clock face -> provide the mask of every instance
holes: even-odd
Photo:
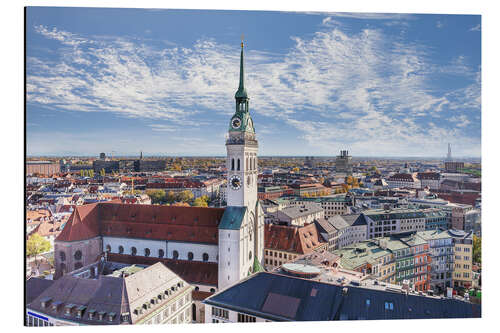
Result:
[[[230,182],[230,187],[234,190],[238,190],[241,186],[241,180],[239,176],[235,175],[231,177]]]
[[[236,117],[232,120],[231,124],[232,128],[236,129],[240,128],[241,124],[241,119],[237,117]]]

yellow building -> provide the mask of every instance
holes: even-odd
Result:
[[[468,288],[472,286],[473,274],[472,267],[473,263],[472,258],[472,250],[473,246],[472,237],[472,232],[466,233],[462,231],[453,230],[453,232],[458,232],[461,234],[454,238],[455,242],[454,247],[454,257],[453,284],[456,288],[457,286],[464,287]]]

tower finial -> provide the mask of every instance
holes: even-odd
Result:
[[[246,90],[244,86],[244,60],[243,45],[244,47],[243,39],[243,35],[242,33],[241,46],[240,65],[240,69],[239,86],[235,96],[237,99],[242,98],[248,98]]]

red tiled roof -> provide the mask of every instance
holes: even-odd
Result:
[[[75,206],[75,209],[69,218],[60,234],[56,238],[57,241],[71,241],[89,239],[99,235],[99,227],[97,203],[80,206]]]
[[[110,253],[108,255],[108,260],[111,261],[132,264],[152,265],[158,262],[162,263],[187,282],[191,284],[200,284],[213,286],[217,286],[218,280],[218,264],[216,263],[194,261],[178,260],[171,259],[150,257],[126,255],[122,254]]]
[[[153,239],[218,244],[218,225],[224,212],[224,208],[188,207],[126,204],[119,202],[105,202],[81,206],[77,206],[57,239],[59,241],[74,241],[92,238],[99,235],[106,236]]]
[[[284,251],[302,254],[310,253],[316,248],[325,243],[320,238],[315,224],[306,225],[302,227],[290,226],[284,226],[269,224],[265,226],[265,233],[264,238],[265,244],[265,248],[275,250]]]
[[[214,294],[215,293],[209,292],[199,291],[193,290],[192,295],[192,299],[196,301],[201,301]]]

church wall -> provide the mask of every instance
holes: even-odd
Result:
[[[56,271],[55,278],[59,278],[65,273],[69,272],[81,267],[94,263],[102,252],[102,241],[100,236],[91,239],[71,242],[55,242],[54,247],[54,260]],[[80,251],[81,255],[80,259],[75,258],[75,254]],[[62,257],[61,253],[65,253]]]
[[[217,262],[218,249],[218,245],[212,245],[196,243],[180,242],[161,240],[135,239],[131,238],[103,237],[103,249],[106,249],[106,245],[111,245],[111,253],[118,253],[118,249],[120,245],[124,247],[124,251],[123,254],[131,255],[131,248],[136,247],[137,251],[137,255],[144,256],[144,249],[149,247],[150,253],[150,257],[158,257],[160,248],[164,251],[164,258],[173,258],[173,252],[177,251],[179,255],[177,259],[184,260],[188,260],[188,253],[193,252],[193,261],[203,261],[203,254],[207,253],[209,257],[207,262]]]
[[[243,253],[242,249],[243,247],[243,239],[240,238],[240,230],[219,230],[219,257],[220,259],[218,267],[218,278],[219,282],[218,289],[220,290],[240,280],[241,278],[241,261]]]

